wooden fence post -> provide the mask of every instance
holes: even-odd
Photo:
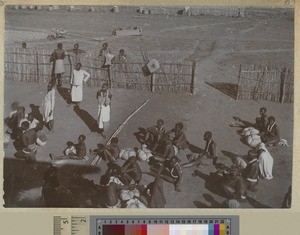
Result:
[[[107,68],[108,78],[108,87],[111,88],[112,88],[111,80],[110,67],[112,66],[108,66]]]
[[[39,63],[38,50],[36,53],[36,59],[37,69],[37,73],[36,82],[40,83],[38,82],[40,82],[39,79]]]
[[[153,73],[151,76],[151,86],[150,84],[151,88],[150,86],[151,92],[155,92],[155,76]]]
[[[191,85],[190,90],[192,95],[193,94],[194,96],[195,92],[195,73],[196,65],[196,61],[193,61],[192,64],[192,70],[191,81]]]
[[[242,69],[242,64],[240,64],[239,69],[238,82],[237,91],[236,100],[240,99],[239,98],[239,94],[240,95],[239,93],[240,89],[241,73]]]
[[[281,73],[281,83],[280,88],[281,86],[280,90],[281,90],[280,98],[280,102],[283,103],[284,103],[285,93],[285,85],[287,84],[285,84],[288,73],[287,68],[284,68]]]

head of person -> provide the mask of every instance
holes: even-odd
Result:
[[[275,123],[275,117],[274,116],[270,116],[268,119],[269,124],[271,125]]]
[[[160,128],[164,125],[164,121],[162,119],[158,119],[157,122],[157,127]]]
[[[34,116],[33,113],[29,113],[27,119],[28,121],[32,122],[34,120]]]
[[[58,49],[62,49],[63,47],[62,43],[58,43],[57,46]]]
[[[19,102],[16,101],[12,103],[10,107],[10,109],[14,111],[15,110],[17,110],[19,106]]]
[[[204,134],[203,139],[204,137],[204,141],[210,141],[208,140],[212,139],[212,133],[210,131],[206,131]]]
[[[106,42],[105,41],[102,45],[103,48],[106,49],[108,48],[108,43]]]
[[[78,50],[79,48],[79,44],[77,43],[75,44],[74,45],[74,50]]]
[[[105,174],[101,176],[100,181],[100,185],[104,185],[102,186],[108,185],[110,180],[110,176],[107,174]]]
[[[260,115],[264,115],[267,111],[268,110],[264,107],[263,107],[261,108],[260,109]]]
[[[86,136],[82,134],[83,135],[79,135],[78,140],[79,143],[83,143],[85,141],[86,137]]]
[[[35,128],[37,132],[38,131],[39,131],[43,129],[43,124],[39,122],[38,122]]]
[[[24,48],[24,50],[27,46],[27,45],[24,41],[22,44],[22,48]]]
[[[17,111],[18,117],[23,119],[25,116],[25,107],[21,106],[20,105],[17,109]]]
[[[70,141],[66,141],[68,142],[66,143],[68,147],[70,147],[74,145],[74,143]]]
[[[80,71],[79,70],[81,69],[82,65],[81,63],[77,63],[76,66],[76,70]]]
[[[98,151],[99,150],[103,150],[104,148],[104,144],[99,143],[100,144],[97,144]]]
[[[102,91],[106,92],[108,88],[108,86],[105,82],[102,86]]]
[[[23,121],[21,124],[21,129],[25,131],[29,129],[29,122],[27,121]]]
[[[111,143],[116,145],[117,143],[118,145],[119,139],[117,137],[113,137],[111,140]]]
[[[173,165],[174,165],[179,162],[179,161],[178,157],[174,155],[174,156],[171,157],[170,160],[172,164]]]
[[[119,51],[119,55],[124,56],[125,54],[125,53],[124,49],[120,49]]]
[[[179,122],[175,124],[175,130],[178,131],[182,131],[183,129],[183,123]]]
[[[53,87],[53,84],[50,82],[47,86],[47,91],[51,91]]]

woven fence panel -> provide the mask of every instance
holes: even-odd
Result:
[[[275,102],[293,102],[293,92],[294,82],[293,84],[294,77],[292,71],[276,67],[277,66],[263,65],[242,65],[240,68],[239,78],[238,91],[237,99],[246,99],[263,100],[267,100]]]
[[[82,63],[82,69],[87,71],[91,76],[86,85],[92,87],[99,87],[104,83],[109,83],[111,87],[118,88],[133,89],[145,91],[187,93],[191,92],[192,84],[194,80],[194,67],[192,62],[160,62],[160,68],[152,75],[144,76],[142,68],[146,63],[131,61],[120,63],[113,63],[109,68],[104,66],[104,58],[95,53],[88,52],[77,54],[71,52],[67,54],[64,60],[64,64],[65,72],[62,80],[64,84],[69,84],[72,73],[77,63]],[[50,62],[50,58],[53,51],[49,50],[41,50],[7,48],[5,52],[5,79],[23,82],[37,82],[48,83],[54,74],[53,62]]]

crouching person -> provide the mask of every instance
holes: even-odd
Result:
[[[29,122],[25,121],[22,125],[24,132],[20,135],[20,139],[22,147],[22,149],[18,151],[14,154],[15,157],[21,159],[25,159],[27,162],[32,163],[33,163],[34,169],[37,169],[36,158],[37,148],[36,150],[37,135],[38,127],[36,127],[32,129],[28,129],[29,127]]]
[[[135,188],[135,185],[122,185],[118,184],[113,181],[110,180],[110,176],[107,174],[106,174],[102,176],[100,180],[100,184],[104,187],[103,193],[104,193],[103,198],[104,202],[103,202],[106,208],[120,208],[121,206],[121,202],[119,198],[121,191],[121,190],[126,189],[131,190]]]

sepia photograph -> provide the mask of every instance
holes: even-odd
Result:
[[[287,6],[278,7],[228,6],[153,6],[6,5],[5,10],[4,47],[3,166],[3,207],[8,208],[225,208],[291,208],[292,189],[294,105],[294,9]]]

